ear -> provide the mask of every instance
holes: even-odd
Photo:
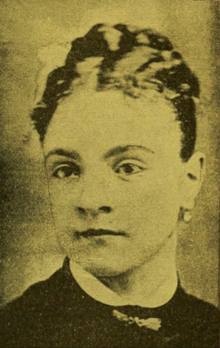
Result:
[[[196,196],[198,195],[203,179],[205,172],[205,155],[200,152],[195,152],[185,164],[185,175],[184,173],[185,178],[184,178],[182,207],[187,210],[191,210],[194,208]]]

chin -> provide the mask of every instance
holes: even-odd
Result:
[[[95,242],[95,245],[80,244],[73,242],[69,237],[63,238],[60,244],[64,253],[77,263],[85,270],[97,277],[113,277],[121,275],[143,266],[146,263],[150,262],[155,253],[160,249],[160,245],[157,244],[153,246],[146,246],[141,248],[140,245],[135,246],[126,239],[120,239],[116,244],[111,242],[107,243],[99,240]]]
[[[86,267],[83,267],[83,264],[82,266],[86,271],[92,274],[96,277],[116,277],[122,274],[127,272],[128,270],[127,268],[123,268],[115,267],[112,265],[97,265],[93,264],[95,265],[90,265]]]
[[[114,254],[114,258],[106,255],[106,257],[98,258],[84,259],[86,258],[75,257],[72,254],[72,260],[73,260],[79,264],[83,269],[97,277],[116,277],[126,273],[139,266],[141,266],[142,263],[137,260],[133,260],[129,257],[128,259],[120,257],[120,256],[117,257],[116,258]]]

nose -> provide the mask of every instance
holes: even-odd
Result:
[[[96,177],[85,178],[81,183],[81,189],[79,193],[76,208],[79,214],[83,216],[89,216],[87,215],[95,216],[99,214],[110,214],[113,210],[112,204],[110,202],[110,189],[108,180],[101,178],[97,175]]]
[[[87,208],[79,206],[78,205],[77,209],[80,214],[85,215],[91,214],[92,215],[98,215],[100,213],[104,213],[108,214],[111,213],[112,209],[110,206],[102,206],[97,209],[91,208]]]

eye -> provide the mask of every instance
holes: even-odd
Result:
[[[139,173],[145,169],[147,169],[142,166],[138,165],[134,163],[126,162],[127,163],[122,163],[115,171],[116,173],[126,175],[130,175]]]
[[[80,176],[81,172],[81,170],[79,166],[73,163],[66,163],[57,167],[55,171],[53,172],[53,176],[59,179],[64,179],[73,176],[73,177],[77,177]]]

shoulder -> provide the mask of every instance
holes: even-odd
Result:
[[[194,320],[199,320],[203,322],[208,324],[211,320],[215,322],[219,320],[219,311],[214,305],[210,303],[200,299],[192,295],[186,293],[185,296],[185,304],[187,304],[187,312],[188,316],[192,318]]]
[[[219,311],[215,306],[196,297],[192,295],[188,294],[184,292],[180,306],[180,310],[179,315],[182,326],[183,327],[182,332],[186,334],[185,338],[189,339],[189,342],[194,342],[195,347],[215,348],[219,348],[219,335],[220,319],[220,315]]]
[[[57,270],[52,276],[47,279],[43,281],[38,282],[32,285],[20,296],[10,302],[1,308],[0,313],[5,313],[20,309],[24,307],[24,305],[31,305],[31,308],[33,305],[37,306],[43,301],[46,299],[48,293],[50,293],[50,295],[54,292],[57,281],[61,278],[61,270]]]
[[[0,309],[1,314],[9,312],[11,313],[14,311],[21,311],[24,307],[26,311],[29,310],[34,310],[38,308],[42,305],[48,307],[53,304],[53,302],[57,300],[58,296],[61,301],[61,293],[69,293],[71,289],[75,286],[74,279],[69,271],[68,272],[63,266],[54,273],[47,279],[36,283],[32,285],[19,297],[10,302]]]
[[[20,296],[0,309],[0,347],[7,347],[4,342],[10,342],[11,347],[18,347],[17,343],[20,339],[22,343],[28,341],[28,333],[43,333],[50,322],[52,323],[54,317],[58,317],[58,313],[56,313],[59,309],[66,306],[66,299],[65,292],[70,292],[72,280],[67,277],[63,269],[59,269],[49,278],[47,280],[36,283],[31,286]],[[72,296],[73,301],[74,303],[74,296]]]

